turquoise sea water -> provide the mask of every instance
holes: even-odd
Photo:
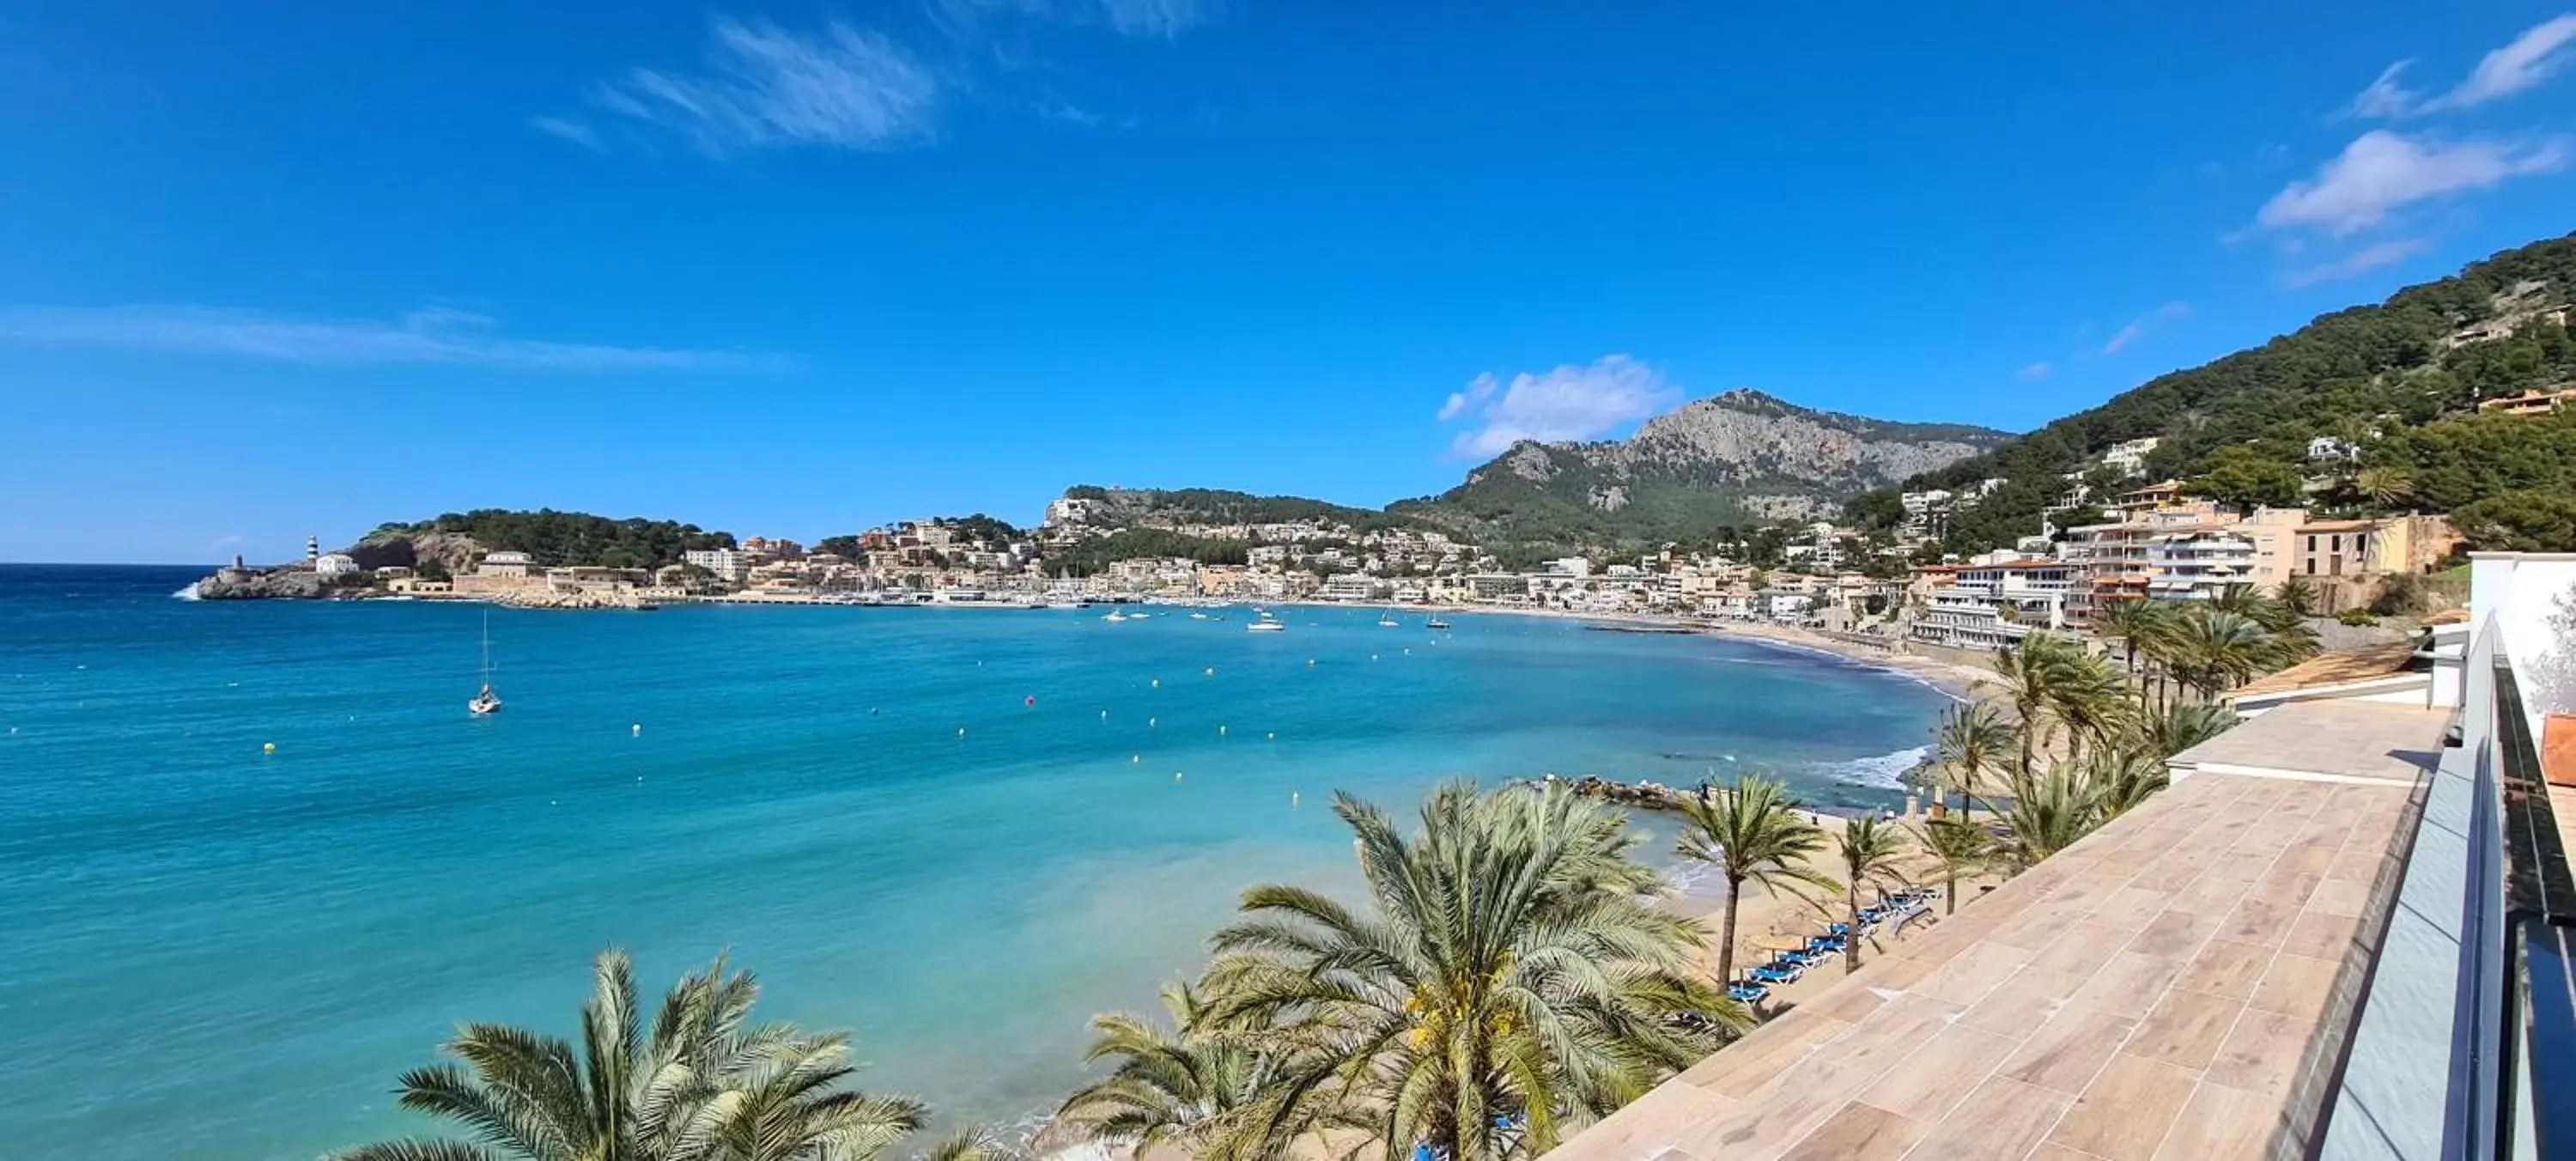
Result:
[[[1242,609],[1109,625],[1097,612],[680,607],[644,614],[490,612],[503,714],[469,721],[482,608],[434,603],[196,603],[169,598],[200,570],[0,565],[0,1157],[101,1159],[296,1158],[420,1126],[388,1105],[393,1081],[468,1017],[569,1031],[598,948],[627,945],[652,991],[723,950],[762,976],[766,1016],[857,1031],[867,1088],[919,1095],[947,1114],[1013,1121],[1050,1104],[1076,1081],[1090,1012],[1150,1006],[1157,982],[1188,970],[1242,887],[1266,880],[1348,883],[1349,843],[1326,807],[1336,788],[1406,811],[1442,777],[1517,778],[1552,770],[1689,782],[1745,764],[1786,773],[1818,805],[1881,806],[1944,699],[1913,680],[1826,658],[1713,638],[1606,633],[1539,618],[1457,616],[1453,631],[1378,627],[1374,609],[1282,609],[1289,633],[1246,634]]]

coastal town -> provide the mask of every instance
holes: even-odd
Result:
[[[2039,630],[2087,634],[2113,605],[2141,599],[2206,602],[2231,591],[2303,590],[2313,615],[2364,628],[2384,616],[2436,612],[2445,591],[2432,577],[2462,549],[2462,537],[2440,514],[2342,518],[2306,507],[2232,506],[2170,480],[2148,482],[2133,476],[2156,440],[2116,445],[2085,471],[2069,473],[2064,496],[2044,514],[2042,529],[2011,547],[1965,557],[1940,551],[1948,522],[1972,510],[1992,486],[1903,492],[1900,524],[1885,531],[1826,521],[1773,524],[1712,543],[1627,556],[1565,555],[1513,570],[1493,553],[1434,527],[1362,526],[1331,518],[1221,522],[1164,514],[1109,521],[1102,499],[1078,488],[1048,505],[1042,523],[1027,530],[984,516],[911,520],[807,545],[789,537],[725,537],[654,568],[544,560],[525,550],[473,546],[449,563],[416,555],[411,563],[367,565],[365,545],[330,553],[309,539],[305,560],[267,571],[237,563],[204,582],[208,595],[282,595],[482,601],[537,608],[645,609],[687,602],[1029,608],[1099,603],[1332,603],[1783,625],[1889,652],[1991,654]],[[2332,471],[2346,450],[2323,438],[2314,450],[2322,472]]]

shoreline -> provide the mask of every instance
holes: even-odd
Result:
[[[1840,640],[1797,626],[1768,622],[1687,619],[1648,613],[1592,613],[1506,606],[1441,604],[1403,605],[1402,610],[1444,615],[1511,616],[1596,623],[1616,632],[1616,626],[1635,626],[1659,634],[1691,634],[1743,640],[1785,651],[1820,655],[1914,678],[1961,702],[1978,699],[1977,687],[1989,683],[1992,677],[1982,669]],[[1290,602],[1268,602],[1278,607],[1368,608],[1377,606],[1347,602]]]

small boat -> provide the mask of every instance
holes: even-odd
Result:
[[[479,691],[469,702],[469,715],[477,718],[497,712],[501,709],[502,703],[495,693],[491,681],[490,645],[489,640],[489,610],[484,613],[484,620],[481,644],[482,663],[481,667],[482,681]]]
[[[1450,623],[1445,620],[1435,616],[1426,621],[1425,628],[1435,630],[1445,630],[1451,628]]]
[[[1380,627],[1399,627],[1399,623],[1391,608],[1383,612],[1377,623]]]
[[[1129,619],[1123,612],[1117,610],[1113,610],[1102,618],[1104,621],[1115,623],[1123,622]]]
[[[1273,617],[1265,611],[1260,613],[1254,621],[1246,625],[1246,632],[1285,632],[1287,625]]]
[[[1189,614],[1190,619],[1206,620],[1209,619],[1209,614],[1202,612],[1193,612]]]

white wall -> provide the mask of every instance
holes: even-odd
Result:
[[[2541,720],[2546,714],[2576,712],[2576,554],[2472,553],[2471,624],[2497,632],[2511,657],[2535,738],[2541,736]]]

